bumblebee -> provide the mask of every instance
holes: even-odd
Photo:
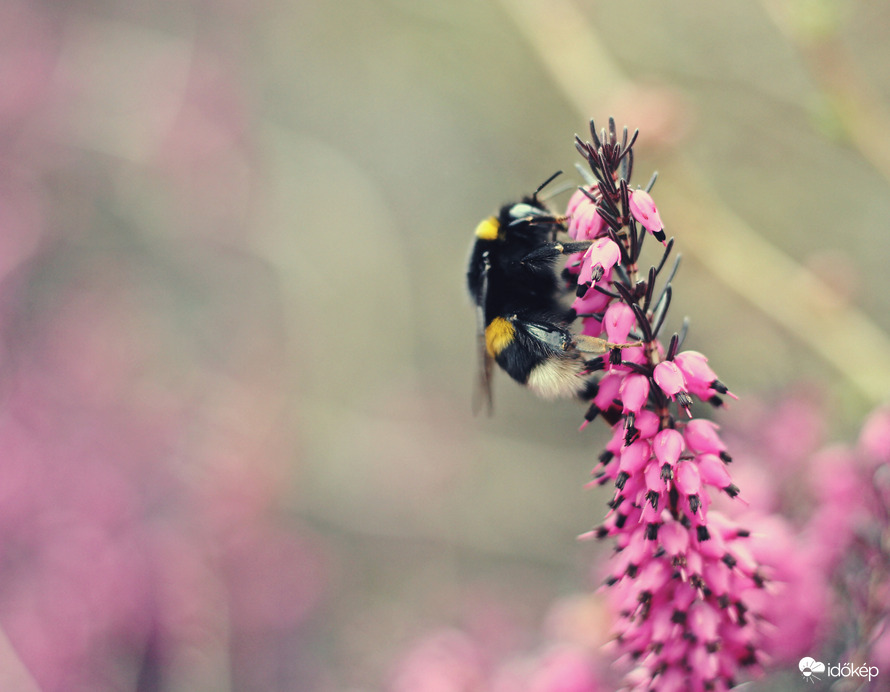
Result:
[[[529,195],[517,202],[503,205],[497,213],[477,225],[467,273],[468,290],[476,308],[479,363],[479,383],[473,409],[478,410],[483,405],[492,410],[491,382],[493,363],[497,363],[512,378],[545,399],[576,397],[586,399],[594,395],[596,385],[587,374],[597,368],[589,357],[637,344],[614,344],[599,338],[571,333],[569,326],[575,315],[560,302],[569,287],[557,274],[555,266],[559,257],[586,250],[591,242],[562,242],[558,238],[567,231],[564,218],[554,215],[539,198],[540,191],[561,173],[556,173]]]

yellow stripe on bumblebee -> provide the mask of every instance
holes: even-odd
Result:
[[[500,317],[495,317],[485,329],[485,342],[487,353],[493,358],[499,354],[513,342],[516,333],[513,325],[506,318]]]
[[[493,241],[497,239],[498,237],[500,226],[497,218],[491,216],[480,222],[475,229],[475,235],[477,239]]]

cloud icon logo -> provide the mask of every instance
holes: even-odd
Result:
[[[799,669],[804,678],[811,682],[822,678],[820,678],[814,674],[818,673],[824,673],[826,669],[825,664],[817,661],[811,657],[803,657],[799,663]]]

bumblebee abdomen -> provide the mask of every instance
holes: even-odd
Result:
[[[526,384],[533,369],[547,358],[525,347],[514,339],[494,356],[496,361],[501,368],[515,380],[521,384]]]
[[[526,386],[536,394],[546,399],[570,398],[580,396],[588,386],[588,379],[583,376],[584,362],[577,354],[552,351],[543,354],[540,349],[524,347],[520,342],[514,339],[495,355],[495,359],[502,369],[518,382]]]
[[[542,398],[551,400],[561,398],[568,398],[580,396],[589,388],[589,382],[582,374],[584,363],[581,358],[564,355],[552,357],[540,362],[529,372],[526,383],[529,389]]]

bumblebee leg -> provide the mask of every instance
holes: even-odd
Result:
[[[583,335],[574,335],[574,339],[572,346],[582,353],[603,354],[610,352],[615,352],[621,349],[639,347],[643,346],[642,342],[635,342],[620,344],[612,343],[603,339],[581,334]]]
[[[550,261],[561,255],[566,255],[571,254],[585,250],[591,245],[590,241],[580,241],[567,243],[555,242],[544,245],[525,256],[521,261],[523,264]]]

